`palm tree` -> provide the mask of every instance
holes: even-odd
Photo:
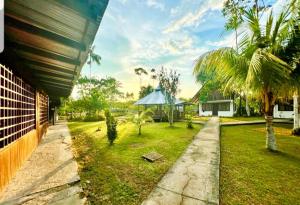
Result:
[[[100,65],[101,63],[101,56],[95,53],[94,54],[95,45],[94,45],[90,47],[88,53],[88,59],[87,64],[89,65],[90,71],[90,82],[92,78],[91,74],[91,71],[92,63],[97,63],[95,64]]]
[[[140,68],[135,68],[134,70],[136,75],[140,76],[139,77],[140,83],[140,89],[142,85],[142,75],[145,74],[143,75],[148,75],[148,73],[144,68],[138,67]]]
[[[142,126],[148,122],[153,122],[153,120],[151,116],[153,115],[153,112],[149,109],[143,111],[142,112],[135,115],[134,116],[132,120],[137,126],[138,128],[138,135],[141,135],[141,132]]]
[[[154,86],[154,82],[157,78],[156,71],[153,67],[151,70],[151,78],[153,82],[153,85],[152,85],[154,89],[155,84]]]
[[[263,27],[260,22],[257,8],[251,8],[246,10],[243,16],[250,32],[246,33],[239,43],[239,47],[241,50],[241,55],[237,51],[231,48],[222,48],[205,53],[198,59],[193,71],[196,76],[203,74],[214,73],[217,79],[224,84],[225,88],[231,90],[240,87],[245,87],[247,92],[251,93],[253,97],[260,99],[263,105],[262,110],[265,116],[267,133],[266,136],[266,144],[267,148],[274,151],[277,150],[276,141],[272,125],[273,119],[273,109],[278,96],[286,95],[286,88],[290,87],[292,78],[291,75],[293,68],[278,57],[278,52],[285,48],[286,41],[288,41],[293,30],[293,26],[296,21],[295,9],[298,9],[296,0],[294,0],[282,11],[275,22],[271,11]]]

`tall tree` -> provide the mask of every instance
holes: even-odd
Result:
[[[101,56],[97,54],[94,52],[95,46],[96,45],[94,45],[90,47],[88,53],[88,59],[87,63],[89,66],[90,70],[90,74],[89,78],[92,79],[92,71],[91,73],[92,68],[92,64],[95,63],[98,65],[102,64],[101,63]]]
[[[134,71],[136,75],[138,75],[140,82],[140,89],[142,86],[142,75],[148,75],[148,73],[144,68],[138,67],[140,68],[135,68]]]
[[[180,74],[176,72],[178,71],[172,70],[168,71],[162,67],[158,75],[159,80],[159,84],[165,96],[167,104],[168,104],[169,108],[169,123],[171,127],[173,126],[174,122],[174,108],[176,100],[176,95],[179,91],[179,87],[178,89],[179,83],[179,78]]]
[[[146,96],[155,90],[154,89],[151,85],[147,85],[149,86],[142,86],[140,91],[139,94],[139,98],[142,98]]]
[[[154,85],[156,78],[157,80],[157,76],[156,71],[153,67],[151,70],[151,72],[152,86],[155,87],[155,83]]]
[[[231,48],[222,48],[208,52],[199,57],[193,73],[197,76],[200,72],[207,73],[215,72],[217,79],[221,82],[229,89],[239,86],[243,87],[245,84],[247,89],[254,97],[259,98],[262,102],[263,107],[262,109],[265,116],[267,133],[266,136],[266,144],[267,148],[274,151],[277,150],[276,141],[272,125],[273,119],[273,110],[277,97],[286,94],[286,88],[291,86],[293,68],[284,61],[278,57],[278,53],[285,48],[286,43],[289,39],[294,30],[293,26],[297,20],[298,16],[299,4],[298,0],[294,0],[286,7],[285,7],[278,17],[275,22],[272,12],[268,15],[266,22],[260,22],[260,15],[258,15],[259,10],[255,7],[247,9],[243,15],[247,26],[250,32],[245,32],[243,39],[239,42],[240,54]]]

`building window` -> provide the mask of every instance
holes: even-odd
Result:
[[[40,123],[41,125],[47,122],[48,122],[48,96],[42,93],[39,93],[39,99],[40,115]]]
[[[293,105],[291,104],[278,104],[278,111],[293,111]]]
[[[218,107],[218,111],[230,111],[230,103],[228,102],[224,103],[219,103]]]
[[[4,147],[21,137],[35,128],[35,89],[25,82],[20,78],[14,75],[11,70],[8,69],[2,65],[0,65],[0,148]]]
[[[205,111],[212,111],[212,104],[207,103],[203,103],[205,104],[202,104],[202,110]]]

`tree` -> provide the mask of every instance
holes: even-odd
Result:
[[[89,65],[90,71],[90,79],[92,79],[91,72],[92,63],[97,63],[95,64],[100,65],[101,63],[101,56],[95,53],[94,54],[95,45],[94,45],[90,47],[88,53],[88,59],[87,64]]]
[[[134,93],[132,93],[126,92],[125,97],[127,101],[134,99]]]
[[[142,98],[146,96],[155,90],[154,89],[151,85],[147,85],[149,86],[142,86],[140,91],[139,94],[139,98]]]
[[[106,110],[105,113],[106,121],[107,131],[107,135],[110,146],[111,144],[112,146],[114,141],[117,137],[117,122],[113,116],[111,114],[109,110]]]
[[[153,83],[152,85],[154,88],[155,84],[154,83],[157,78],[156,70],[153,68],[151,70],[151,78],[153,82],[151,83]]]
[[[170,70],[168,73],[167,70],[162,67],[158,75],[159,80],[159,84],[165,96],[167,104],[168,104],[169,108],[169,115],[168,117],[170,126],[172,127],[174,122],[174,108],[176,99],[175,97],[179,90],[178,88],[179,84],[179,76],[181,75],[174,70]]]
[[[135,68],[135,70],[134,68],[135,74],[139,76],[140,84],[140,89],[142,86],[142,75],[145,74],[143,75],[148,75],[148,73],[144,68],[138,67],[140,68]]]
[[[243,15],[247,26],[250,32],[246,32],[243,38],[239,43],[240,53],[231,48],[222,48],[205,53],[199,58],[194,68],[194,73],[196,76],[202,73],[209,74],[213,72],[218,80],[228,89],[233,89],[245,86],[248,92],[251,92],[253,96],[261,100],[263,105],[262,110],[265,116],[267,133],[266,136],[266,144],[267,148],[274,151],[277,150],[276,141],[272,125],[273,119],[273,110],[277,97],[286,94],[286,88],[290,87],[292,78],[291,75],[293,68],[277,56],[279,51],[285,49],[286,41],[290,40],[290,36],[293,32],[293,26],[297,20],[295,9],[299,9],[295,0],[282,10],[275,22],[271,11],[264,25],[259,20],[260,16],[258,14],[259,10],[255,7],[247,9]]]
[[[142,112],[135,115],[134,116],[132,120],[134,124],[135,123],[138,128],[138,135],[141,135],[141,132],[142,126],[148,122],[153,122],[153,120],[151,116],[153,115],[153,112],[149,109],[143,111]]]

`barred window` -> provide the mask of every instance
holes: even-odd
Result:
[[[14,75],[12,71],[0,64],[0,149],[6,146],[19,138],[34,129],[35,129],[35,89],[25,82],[20,78]]]
[[[292,104],[279,104],[278,107],[278,111],[293,111],[293,109],[294,109]]]
[[[48,120],[48,96],[42,93],[41,92],[39,96],[39,100],[40,116],[40,123],[41,125],[47,122]]]
[[[228,102],[224,103],[219,103],[218,108],[219,111],[230,111],[230,103]]]
[[[203,103],[205,104],[202,104],[202,110],[205,111],[212,111],[212,104],[207,103]]]

